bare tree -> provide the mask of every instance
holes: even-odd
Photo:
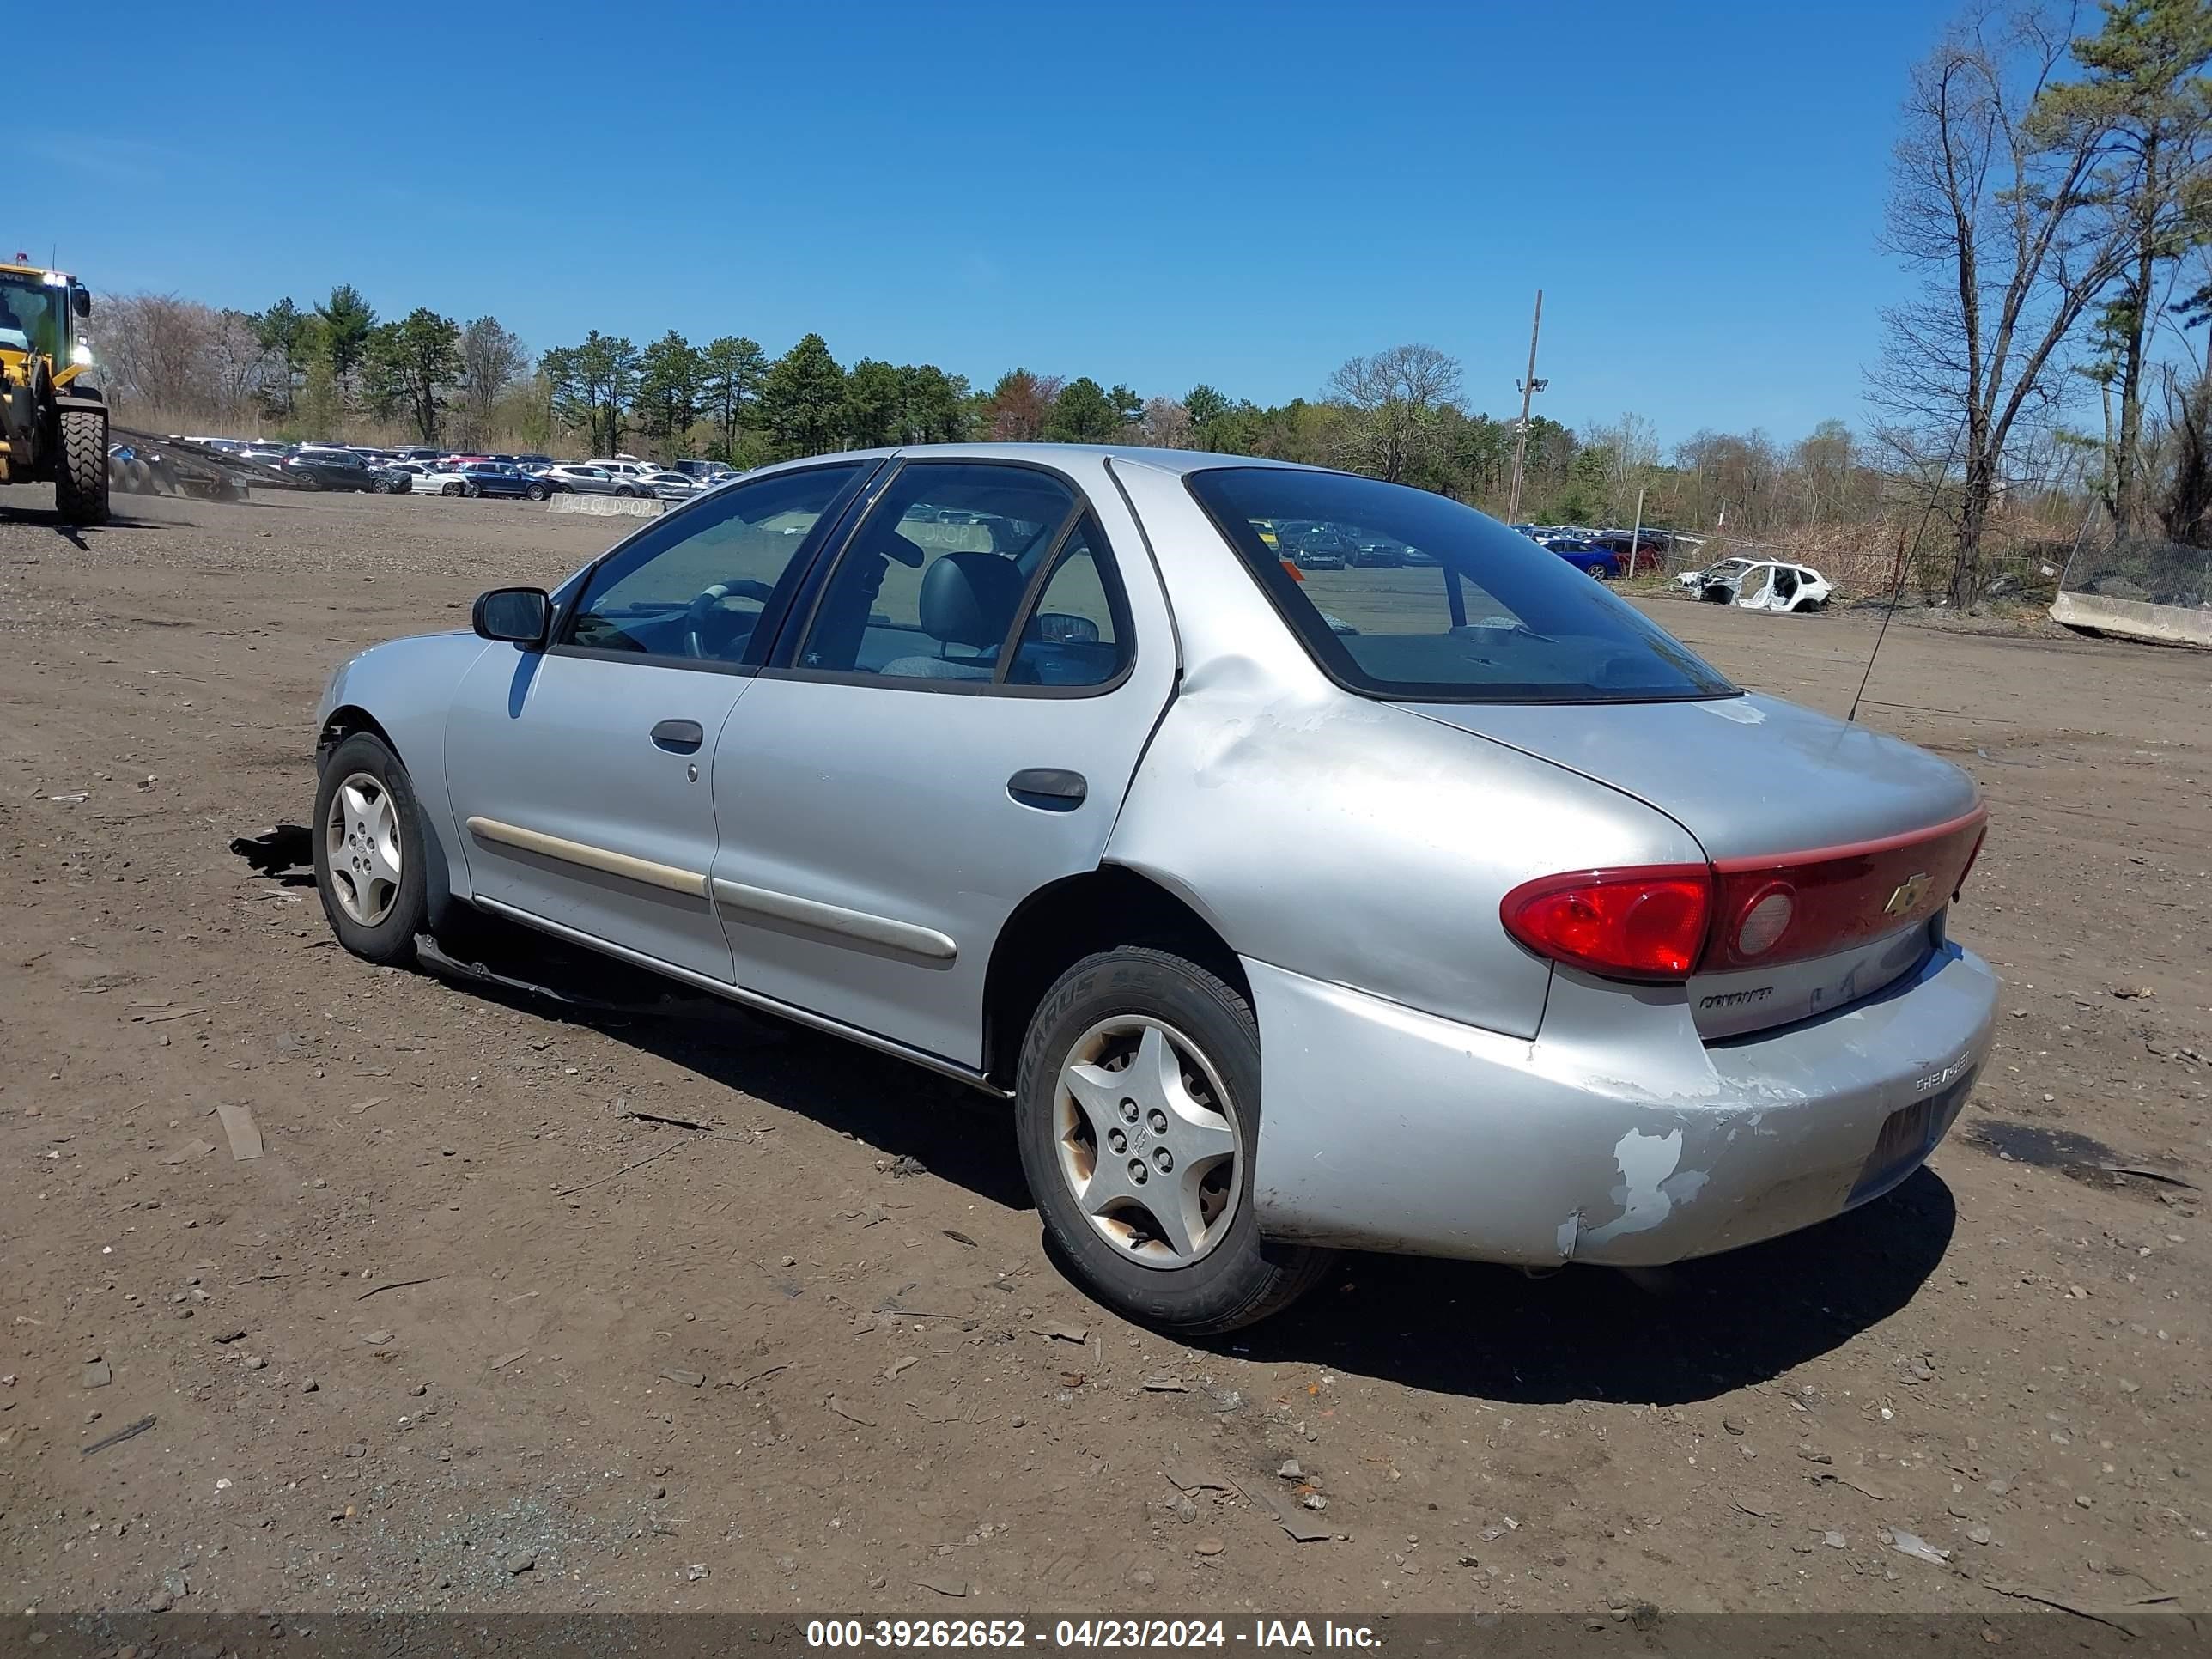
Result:
[[[182,414],[199,408],[208,386],[204,349],[216,319],[210,307],[173,295],[142,294],[113,297],[103,304],[97,347],[102,375],[112,402],[147,413]]]
[[[1844,507],[1856,458],[1856,440],[1845,422],[1829,418],[1794,447],[1791,458],[1803,485],[1808,518],[1812,523],[1820,523],[1825,506],[1832,517]]]
[[[251,314],[227,308],[207,319],[203,347],[208,403],[206,411],[226,433],[252,422],[262,404],[264,393],[276,380],[278,365],[276,355],[265,347]]]
[[[1189,410],[1179,401],[1165,396],[1156,396],[1147,402],[1133,441],[1139,443],[1169,448],[1186,448],[1191,446],[1194,422]]]
[[[1355,467],[1393,483],[1403,482],[1413,464],[1434,444],[1444,407],[1457,407],[1461,386],[1460,362],[1431,346],[1413,343],[1345,362],[1328,380],[1327,393],[1352,411],[1353,418],[1345,422],[1341,435],[1346,459]]]
[[[1583,437],[1584,447],[1601,453],[1607,514],[1613,521],[1626,523],[1632,513],[1639,490],[1646,488],[1658,464],[1660,453],[1655,423],[1632,412],[1624,412],[1616,425],[1592,427]]]
[[[1956,517],[1957,555],[1948,592],[1954,604],[1972,605],[1981,596],[1984,531],[2017,424],[2051,413],[2061,394],[2056,357],[2084,313],[2121,272],[2136,240],[2126,213],[2112,204],[2100,178],[2113,148],[2112,124],[2087,118],[2061,129],[2027,118],[2038,94],[2051,82],[2073,40],[2073,12],[1974,10],[1912,72],[1904,109],[1905,131],[1895,149],[1885,245],[1922,273],[1921,295],[1886,313],[1887,340],[1874,393],[1905,428],[1905,440],[1924,447],[1930,429],[1953,430],[1961,480]]]
[[[520,338],[489,315],[471,321],[459,333],[462,386],[459,410],[461,443],[474,447],[488,441],[504,398],[529,369],[530,356]]]

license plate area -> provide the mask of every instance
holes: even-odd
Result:
[[[1881,1124],[1877,1139],[1846,1201],[1850,1206],[1865,1202],[1896,1187],[1922,1164],[1950,1127],[1972,1085],[1975,1074],[1971,1072],[1946,1088],[1890,1113]]]

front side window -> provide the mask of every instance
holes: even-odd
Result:
[[[854,534],[823,594],[793,665],[804,669],[873,675],[897,680],[998,683],[1006,678],[1006,645],[1040,572],[1072,530],[1080,502],[1071,488],[1052,474],[1016,465],[919,462],[902,468]]]
[[[863,469],[837,465],[776,475],[728,491],[657,523],[594,570],[567,625],[563,642],[579,647],[733,664],[757,664],[769,642],[755,631],[769,605],[801,574],[818,525]]]
[[[1480,513],[1430,492],[1346,474],[1288,467],[1231,467],[1191,473],[1187,484],[1321,667],[1343,687],[1374,697],[1413,700],[1540,702],[1639,702],[1732,696],[1736,690],[1719,672],[1571,563]],[[1394,563],[1340,557],[1339,550],[1387,541],[1403,548]],[[1280,544],[1268,547],[1258,526],[1272,520]]]

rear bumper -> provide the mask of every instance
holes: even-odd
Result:
[[[1985,962],[1948,943],[1887,990],[1836,1014],[1709,1046],[1699,1041],[1680,988],[1624,988],[1559,971],[1536,1040],[1508,1038],[1248,960],[1261,1036],[1265,1093],[1255,1167],[1255,1205],[1262,1232],[1285,1240],[1548,1267],[1569,1261],[1649,1266],[1724,1250],[1814,1224],[1885,1192],[1916,1170],[1955,1119],[1990,1046],[1997,982]]]

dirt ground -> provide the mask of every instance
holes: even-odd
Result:
[[[1967,767],[1988,792],[1994,829],[1953,928],[2005,975],[1999,1047],[1958,1133],[1895,1195],[1802,1236],[1658,1273],[1573,1268],[1543,1281],[1469,1265],[1358,1257],[1291,1316],[1207,1347],[1167,1341],[1103,1314],[1045,1261],[1004,1115],[981,1097],[830,1039],[746,1019],[566,1018],[556,1006],[364,965],[332,947],[311,886],[254,877],[227,842],[309,814],[313,703],[331,665],[366,642],[459,624],[480,588],[560,577],[628,526],[497,502],[321,496],[232,507],[133,500],[113,528],[66,532],[27,489],[0,490],[0,1573],[18,1608],[675,1610],[912,1613],[1569,1609],[2021,1611],[2021,1591],[2100,1609],[2204,1605],[2212,1571],[2203,1182],[2212,1179],[2212,659],[2124,645],[1892,629],[1864,716]],[[1875,617],[1757,616],[1656,599],[1653,613],[1744,682],[1841,713],[1865,663]],[[218,1107],[249,1107],[265,1155],[236,1162]],[[1296,1542],[1274,1511],[1334,1535]]]

